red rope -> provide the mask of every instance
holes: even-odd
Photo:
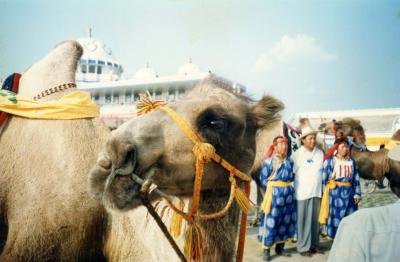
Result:
[[[0,127],[1,127],[7,118],[8,117],[8,113],[4,112],[0,112]]]
[[[12,89],[11,91],[15,93],[18,93],[19,82],[21,77],[21,74],[16,73],[14,74],[13,83]]]
[[[245,239],[246,235],[247,219],[247,213],[243,212],[242,211],[242,215],[241,222],[239,236],[237,253],[236,260],[238,262],[239,262],[243,261],[244,249]],[[248,198],[249,198],[250,194],[250,183],[248,180],[245,184],[245,193]]]

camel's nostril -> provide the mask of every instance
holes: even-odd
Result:
[[[106,151],[112,164],[114,169],[124,169],[128,167],[134,167],[136,163],[136,155],[135,151],[136,151],[134,144],[132,143],[126,138],[117,134],[113,135],[107,143]]]
[[[131,149],[131,150],[127,152],[124,160],[121,164],[119,168],[117,169],[117,173],[120,175],[129,175],[133,173],[136,163],[136,154],[135,149]]]

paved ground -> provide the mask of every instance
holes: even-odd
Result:
[[[325,240],[321,238],[321,248],[324,254],[315,255],[311,258],[305,257],[300,256],[297,252],[295,243],[287,243],[285,247],[291,254],[292,256],[288,258],[276,256],[273,249],[271,250],[272,260],[277,262],[282,261],[310,261],[308,262],[317,261],[326,261],[329,255],[329,251],[333,241]],[[397,197],[387,188],[383,189],[377,189],[373,193],[367,194],[363,192],[361,205],[359,206],[362,208],[366,208],[385,205],[393,203],[397,201]],[[262,261],[262,254],[261,245],[257,241],[257,233],[258,229],[248,225],[244,255],[244,261],[251,262]],[[252,217],[250,216],[248,221],[252,221]],[[363,187],[363,180],[361,183]]]

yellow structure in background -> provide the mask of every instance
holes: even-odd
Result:
[[[344,118],[348,117],[359,120],[364,129],[366,137],[366,145],[371,150],[378,150],[382,147],[389,149],[400,143],[400,141],[396,141],[392,140],[392,136],[396,131],[400,129],[400,108],[383,108],[379,109],[344,110],[336,111],[314,112],[295,113],[288,121],[289,124],[293,126],[298,126],[299,119],[304,118],[308,118],[312,127],[317,130],[321,123],[331,122],[334,119],[338,121],[342,120]],[[332,137],[326,136],[329,141],[326,140],[327,144],[329,145],[333,143]]]

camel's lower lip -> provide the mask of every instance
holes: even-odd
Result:
[[[140,193],[141,185],[137,183],[128,175],[115,174],[112,180],[109,181],[108,189],[105,191],[104,200],[109,204],[106,204],[112,208],[121,210],[129,208],[138,200]]]

